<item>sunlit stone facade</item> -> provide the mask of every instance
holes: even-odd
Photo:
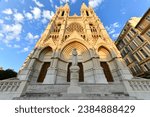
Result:
[[[0,82],[0,93],[1,91],[0,99],[146,99],[150,98],[149,92],[150,90],[149,81],[145,80],[144,82],[140,80],[135,81],[114,43],[110,38],[107,32],[102,23],[91,7],[87,7],[83,2],[80,12],[80,17],[75,14],[72,16],[69,15],[70,9],[68,4],[57,9],[56,13],[48,25],[43,34],[37,43],[33,51],[29,55],[24,63],[17,76],[19,80],[13,81],[9,80]],[[72,50],[76,48],[78,62],[77,66],[72,67]],[[142,86],[142,91],[140,88],[142,83],[146,84]],[[144,93],[143,91],[147,91],[149,93]],[[72,81],[71,78],[76,78]]]

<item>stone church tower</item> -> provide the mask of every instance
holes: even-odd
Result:
[[[42,36],[37,43],[34,49],[27,58],[24,64],[19,72],[18,77],[21,80],[29,81],[24,90],[24,94],[27,99],[34,99],[36,96],[36,99],[44,99],[54,99],[54,97],[57,99],[76,99],[72,97],[67,97],[67,88],[69,87],[71,74],[70,69],[72,62],[72,50],[75,48],[77,52],[78,61],[79,73],[78,83],[82,90],[82,93],[79,97],[83,99],[101,99],[98,94],[101,96],[112,95],[115,100],[117,96],[122,95],[126,97],[127,92],[122,80],[129,80],[133,78],[123,60],[119,52],[114,43],[110,38],[107,32],[102,23],[91,7],[87,7],[83,2],[80,12],[81,15],[79,16],[75,14],[73,16],[69,16],[70,10],[68,3],[64,6],[57,9],[56,13],[51,20],[47,27]]]

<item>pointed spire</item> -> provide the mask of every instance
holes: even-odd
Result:
[[[64,8],[68,8],[69,10],[69,6],[67,1],[66,4],[65,3]]]
[[[81,8],[82,9],[87,9],[88,8],[84,2],[83,1]]]

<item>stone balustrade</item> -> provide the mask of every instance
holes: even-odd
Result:
[[[137,98],[138,99],[148,99],[149,101],[150,97],[150,80],[139,78],[138,79],[126,80],[124,80],[124,83],[128,93],[129,93],[129,95]]]
[[[20,87],[21,81],[17,80],[2,80],[4,81],[0,81],[0,92],[17,92],[18,88]]]
[[[23,92],[26,87],[27,81],[15,80],[10,80],[12,79],[8,80],[4,80],[0,81],[0,99],[3,100],[11,100],[16,97],[20,97],[23,93]]]
[[[132,90],[135,91],[150,91],[150,80],[144,80],[139,79],[135,80],[128,80],[129,85]]]

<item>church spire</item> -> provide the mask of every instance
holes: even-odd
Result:
[[[69,9],[69,6],[67,1],[65,5],[64,4],[64,8],[65,8]]]
[[[88,8],[84,2],[83,1],[81,8],[82,9],[87,9]]]

